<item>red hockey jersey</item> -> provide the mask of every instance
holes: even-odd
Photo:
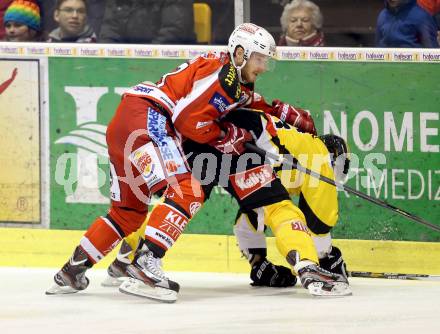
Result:
[[[182,136],[200,143],[207,143],[219,137],[221,131],[218,121],[232,109],[243,106],[262,110],[269,113],[272,108],[261,96],[253,91],[253,85],[244,85],[240,83],[237,72],[226,52],[218,56],[211,54],[197,57],[190,61],[182,64],[173,71],[164,75],[156,85],[149,83],[142,83],[128,90],[124,95],[143,96],[160,104],[168,113],[177,132]]]

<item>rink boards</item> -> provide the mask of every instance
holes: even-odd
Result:
[[[440,244],[431,242],[379,241],[338,239],[333,243],[342,249],[349,271],[391,272],[425,274],[440,274]],[[34,229],[0,228],[0,266],[31,267],[60,267],[67,259],[83,234],[83,231],[67,231]],[[219,272],[240,272],[247,273],[249,269],[248,263],[240,254],[234,236],[218,235],[183,234],[164,259],[164,269],[174,271]],[[276,263],[287,265],[276,250],[274,237],[268,239],[268,257]],[[97,265],[98,268],[106,268],[116,255],[116,249]]]
[[[0,177],[0,226],[30,228],[2,230],[2,234],[21,241],[15,249],[18,254],[41,256],[35,265],[57,266],[95,217],[104,213],[108,205],[108,163],[105,140],[106,125],[110,119],[124,90],[141,81],[155,81],[186,59],[196,56],[207,50],[222,51],[221,47],[199,46],[111,45],[0,43],[0,85],[13,77],[14,68],[18,68],[18,75],[0,95],[0,129],[3,136]],[[439,155],[440,51],[411,49],[299,48],[278,48],[276,69],[257,82],[258,91],[270,100],[276,98],[309,109],[320,133],[334,132],[347,139],[354,156],[348,185],[371,196],[380,198],[436,224],[440,221],[440,160]],[[438,264],[430,260],[438,250],[439,234],[362,200],[340,193],[340,220],[333,234],[345,246],[344,255],[368,259],[389,271],[409,268],[395,259],[397,249],[416,272],[423,273],[432,268],[438,271]],[[186,235],[176,245],[179,255],[170,256],[169,265],[191,266],[194,262],[173,258],[187,252],[209,254],[219,272],[228,269],[247,270],[231,236],[236,204],[227,194],[217,188],[211,199],[188,227]],[[52,242],[60,239],[59,249],[67,249],[56,260],[58,251],[53,251]],[[7,266],[13,257],[8,255],[1,259]],[[379,240],[409,241],[414,243],[393,243]],[[351,270],[370,270],[368,265]],[[405,249],[415,250],[404,257]],[[32,228],[51,229],[43,232]],[[37,246],[30,241],[38,238]],[[62,232],[56,230],[78,230]]]

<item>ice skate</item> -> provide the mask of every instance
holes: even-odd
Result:
[[[101,286],[108,287],[119,287],[123,281],[124,279],[128,277],[126,269],[129,264],[122,262],[117,259],[115,259],[110,265],[107,269],[108,276],[105,279],[101,284]]]
[[[119,287],[124,279],[128,277],[127,270],[126,272],[127,267],[131,262],[128,256],[132,253],[132,249],[128,243],[124,240],[121,245],[120,250],[116,258],[110,265],[107,269],[108,276],[106,278],[101,284],[101,286],[108,287]]]
[[[90,268],[87,256],[82,249],[78,246],[75,250],[73,256],[69,260],[62,268],[54,277],[55,284],[51,287],[45,292],[47,295],[68,294],[75,293],[82,290],[86,289],[89,284],[89,279],[85,275],[86,270]]]
[[[343,276],[347,279],[348,275],[345,261],[343,260],[341,251],[338,247],[334,246],[332,246],[330,253],[329,253],[323,258],[319,259],[319,266],[324,269],[333,273],[335,273],[339,274]]]
[[[147,250],[139,253],[131,265],[127,266],[126,270],[128,275],[130,278],[124,281],[119,288],[120,292],[169,303],[175,302],[180,288],[179,284],[167,278],[161,268],[161,260],[157,257],[151,251]]]
[[[301,261],[296,264],[294,268],[300,278],[302,286],[307,289],[312,296],[346,296],[353,295],[347,280],[344,276],[330,272],[320,267],[316,264],[310,261]]]

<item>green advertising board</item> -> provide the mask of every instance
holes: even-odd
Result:
[[[277,98],[309,110],[314,118],[319,133],[333,132],[346,138],[353,154],[353,163],[348,185],[436,223],[440,222],[440,157],[439,153],[440,71],[438,64],[421,63],[280,61],[273,72],[264,74],[257,83],[257,91],[263,94],[268,101]],[[142,81],[155,81],[183,61],[178,59],[70,58],[49,58],[50,148],[51,159],[50,216],[52,229],[86,229],[97,216],[106,214],[109,202],[108,189],[108,165],[105,140],[105,129],[125,89]],[[334,238],[440,241],[440,236],[391,212],[348,194],[340,193],[340,221],[333,234]],[[227,194],[217,191],[187,228],[187,233],[218,234],[231,234],[237,206]]]

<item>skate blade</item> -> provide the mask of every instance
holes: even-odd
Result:
[[[319,282],[313,282],[308,285],[308,290],[310,294],[314,296],[325,297],[339,297],[348,296],[352,295],[352,291],[347,283],[339,282],[334,283],[333,287],[329,290],[323,288],[324,284],[325,283]]]
[[[173,303],[177,301],[177,292],[173,290],[167,289],[160,287],[147,285],[138,279],[130,278],[123,281],[119,288],[119,291],[126,294],[137,296],[154,300],[166,303]]]
[[[122,283],[124,280],[124,278],[120,277],[121,278],[110,277],[112,276],[107,276],[105,280],[101,282],[101,286],[106,287],[119,287]]]
[[[48,295],[54,295],[71,294],[76,293],[80,290],[77,290],[69,286],[60,286],[56,284],[54,284],[54,285],[47,290],[46,290],[45,294]]]

